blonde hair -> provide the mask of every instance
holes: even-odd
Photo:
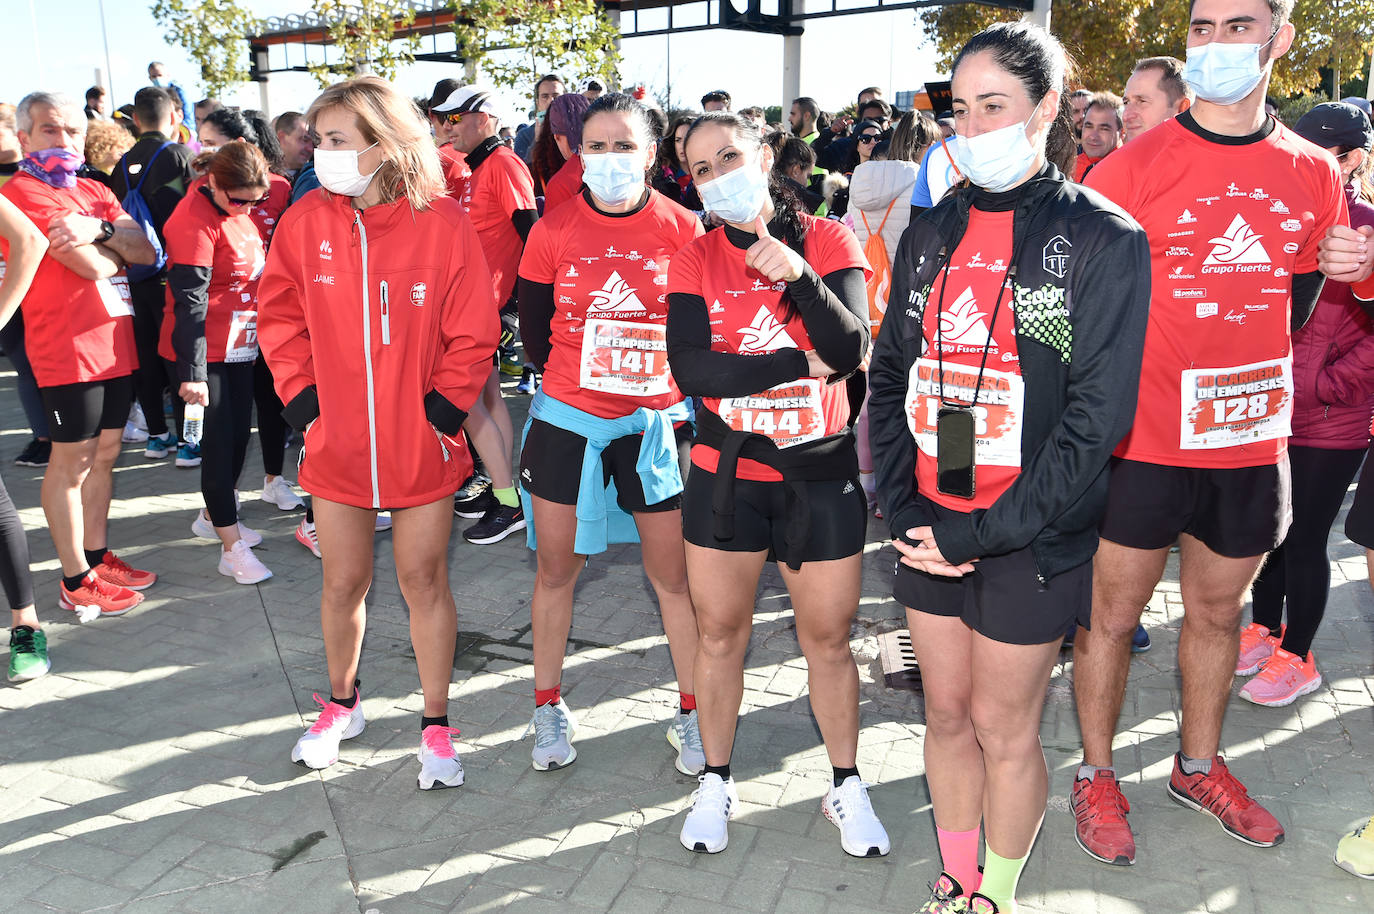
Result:
[[[339,106],[352,113],[365,142],[377,144],[385,160],[374,180],[380,182],[384,202],[391,203],[404,196],[415,210],[426,210],[435,198],[446,194],[446,185],[437,151],[431,137],[427,123],[413,101],[400,93],[388,82],[375,76],[365,76],[335,84],[324,91],[311,105],[305,116],[313,130],[322,111]]]
[[[136,143],[133,137],[125,128],[113,122],[99,121],[91,121],[85,135],[84,154],[87,163],[109,175],[122,156]]]

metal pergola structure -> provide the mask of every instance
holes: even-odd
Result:
[[[1022,12],[1048,24],[1049,0],[596,0],[620,29],[622,38],[660,36],[717,29],[726,29],[784,36],[783,97],[789,99],[800,94],[801,74],[800,37],[807,21],[855,14],[918,9],[968,2]],[[266,19],[260,33],[248,36],[252,79],[264,85],[271,73],[305,71],[311,63],[323,62],[330,46],[329,21],[309,12]],[[461,2],[450,0],[396,0],[398,14],[414,12],[414,22],[407,25],[397,18],[395,38],[422,37],[421,50],[414,55],[416,60],[463,64],[454,33],[455,24],[461,24]],[[350,18],[347,7],[340,15]]]

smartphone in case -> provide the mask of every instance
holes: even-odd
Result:
[[[975,492],[975,413],[968,407],[942,406],[937,413],[937,488],[940,493],[972,500]]]

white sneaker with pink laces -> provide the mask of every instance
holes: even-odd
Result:
[[[432,724],[422,730],[422,742],[418,753],[421,769],[418,778],[418,787],[423,790],[461,786],[464,781],[464,772],[453,742],[460,732],[455,728]]]
[[[312,699],[322,707],[319,718],[297,741],[291,753],[291,760],[313,769],[327,768],[338,760],[339,745],[342,740],[352,738],[363,732],[365,721],[359,694],[355,688],[355,702],[353,708],[347,708],[331,700],[327,701],[316,693]]]

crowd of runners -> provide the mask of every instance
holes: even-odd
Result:
[[[898,112],[870,86],[839,116],[798,97],[779,126],[718,90],[672,118],[631,96],[546,75],[533,88],[534,122],[514,117],[491,89],[444,79],[418,104],[375,76],[344,81],[276,119],[188,98],[156,63],[131,103],[111,118],[105,93],[33,92],[0,111],[0,325],[33,438],[17,462],[44,468],[41,504],[61,567],[57,604],[84,618],[128,613],[166,571],[131,568],[106,537],[114,467],[128,442],[199,473],[204,505],[189,526],[220,549],[219,573],[250,586],[273,575],[253,551],[262,536],[239,522],[239,481],[255,426],[264,461],[261,497],[285,512],[305,509],[295,538],[321,560],[320,605],[330,690],[290,759],[321,770],[366,726],[360,665],[376,532],[389,529],[424,702],[418,735],[419,788],[457,787],[465,778],[448,712],[458,615],[447,563],[453,517],[478,547],[522,532],[534,553],[532,766],[543,772],[575,762],[577,718],[561,694],[579,570],[611,543],[637,542],[659,607],[681,701],[665,732],[678,770],[700,780],[680,827],[686,851],[722,853],[739,803],[731,762],[759,575],[775,562],[790,597],[816,721],[834,776],[820,807],[851,856],[885,856],[892,845],[870,802],[859,747],[859,677],[850,646],[869,517],[883,518],[897,556],[891,594],[905,609],[925,692],[924,759],[941,865],[921,913],[1008,912],[1046,810],[1049,778],[1039,736],[1044,695],[1061,649],[1070,643],[1083,754],[1070,799],[1079,846],[1105,865],[1133,865],[1137,848],[1111,754],[1132,652],[1150,648],[1140,619],[1173,549],[1180,557],[1182,718],[1168,794],[1256,848],[1281,844],[1285,825],[1253,798],[1219,752],[1234,677],[1249,703],[1284,707],[1322,684],[1313,646],[1330,587],[1327,541],[1352,480],[1361,475],[1345,534],[1374,549],[1374,466],[1365,460],[1374,410],[1374,131],[1364,99],[1319,104],[1285,125],[1266,98],[1270,68],[1295,42],[1290,0],[1194,0],[1180,55],[1141,59],[1119,94],[1082,87],[1059,41],[1033,24],[996,25],[971,38],[953,61],[950,110]],[[10,680],[37,679],[51,668],[16,508],[0,486],[0,579],[11,605]],[[1355,875],[1374,879],[1374,826],[1341,839],[1335,862]],[[532,399],[518,438],[500,384],[505,373]],[[298,483],[285,477],[284,453],[299,441]]]

